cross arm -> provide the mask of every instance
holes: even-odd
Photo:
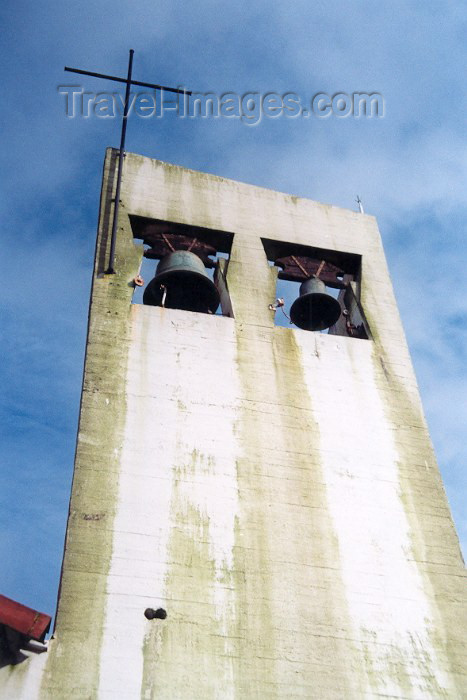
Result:
[[[70,72],[101,78],[123,83],[128,83],[127,79],[94,72],[77,69],[65,66],[64,70]],[[153,84],[135,80],[130,80],[130,84],[156,89],[160,89],[169,92],[181,94],[192,95],[191,91],[169,87],[157,84]]]

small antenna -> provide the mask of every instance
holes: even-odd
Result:
[[[359,195],[357,195],[356,201],[359,207],[359,212],[363,214],[364,212],[365,214],[364,210],[362,200],[361,200]]]

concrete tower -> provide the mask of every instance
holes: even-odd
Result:
[[[294,698],[460,698],[467,693],[463,623],[465,619],[464,566],[431,444],[374,217],[188,170],[132,154],[126,155],[114,275],[106,275],[117,152],[108,150],[105,163],[75,467],[56,628],[47,652],[0,671],[1,698],[129,698],[184,700]],[[172,248],[190,248],[208,263],[218,254],[215,276],[221,297],[222,315],[131,303],[143,253],[143,241],[155,259]],[[344,313],[328,334],[275,325],[278,269],[282,278],[300,280],[313,273],[340,290],[339,300]]]

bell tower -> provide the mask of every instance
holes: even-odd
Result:
[[[126,154],[113,274],[106,274],[115,188],[116,151],[108,149],[105,162],[74,477],[55,634],[47,653],[27,660],[21,678],[12,671],[4,687],[10,698],[237,698],[460,698],[465,687],[465,589],[462,557],[430,441],[375,219],[371,216],[173,166],[134,154]],[[143,255],[159,262],[152,281],[138,278]],[[281,301],[281,282],[296,284],[296,300]],[[135,286],[144,283],[144,303],[132,303]],[[278,325],[281,312],[289,313],[294,324]]]

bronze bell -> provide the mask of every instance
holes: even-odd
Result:
[[[336,299],[326,292],[326,286],[321,280],[314,276],[302,282],[300,289],[300,295],[294,302],[290,310],[290,314],[292,322],[301,329],[314,331],[326,329],[335,324],[339,318],[341,313],[341,308],[339,303]]]
[[[167,308],[208,313],[215,313],[220,303],[219,294],[215,285],[207,275],[203,261],[193,252],[180,250],[169,253],[161,259],[157,267],[156,274],[144,291],[143,303],[148,305],[163,306]]]

